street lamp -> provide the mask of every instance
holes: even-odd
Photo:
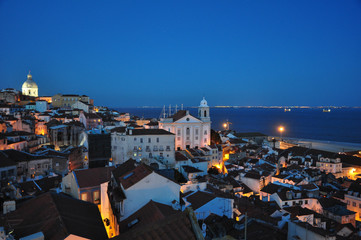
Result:
[[[223,125],[223,127],[226,129],[224,130],[229,130],[230,124],[233,124],[227,120]]]
[[[279,133],[280,131],[280,137],[282,141],[282,135],[285,130],[286,129],[282,126],[281,125],[278,129]]]

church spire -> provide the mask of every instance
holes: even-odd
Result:
[[[30,69],[29,72],[27,76],[28,81],[29,80],[32,80],[32,77]]]

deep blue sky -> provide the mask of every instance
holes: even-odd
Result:
[[[75,93],[88,95],[95,99],[95,104],[116,107],[173,104],[197,105],[204,95],[210,105],[338,105],[361,106],[361,0],[308,0],[298,1],[294,0],[272,1],[268,0],[202,1],[88,1],[28,1],[0,0],[0,88],[12,87],[20,89],[29,69],[38,85],[40,95],[52,95],[58,93]]]

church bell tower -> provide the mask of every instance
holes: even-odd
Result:
[[[207,102],[203,96],[203,100],[200,102],[200,106],[198,108],[198,117],[201,121],[206,122],[210,122],[210,118],[209,105],[208,107]]]

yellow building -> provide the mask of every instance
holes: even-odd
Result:
[[[91,100],[88,96],[84,95],[75,95],[69,94],[65,95],[59,94],[57,94],[52,97],[52,103],[53,107],[68,108],[69,108],[74,104],[79,101],[89,104],[93,104],[91,102]]]

